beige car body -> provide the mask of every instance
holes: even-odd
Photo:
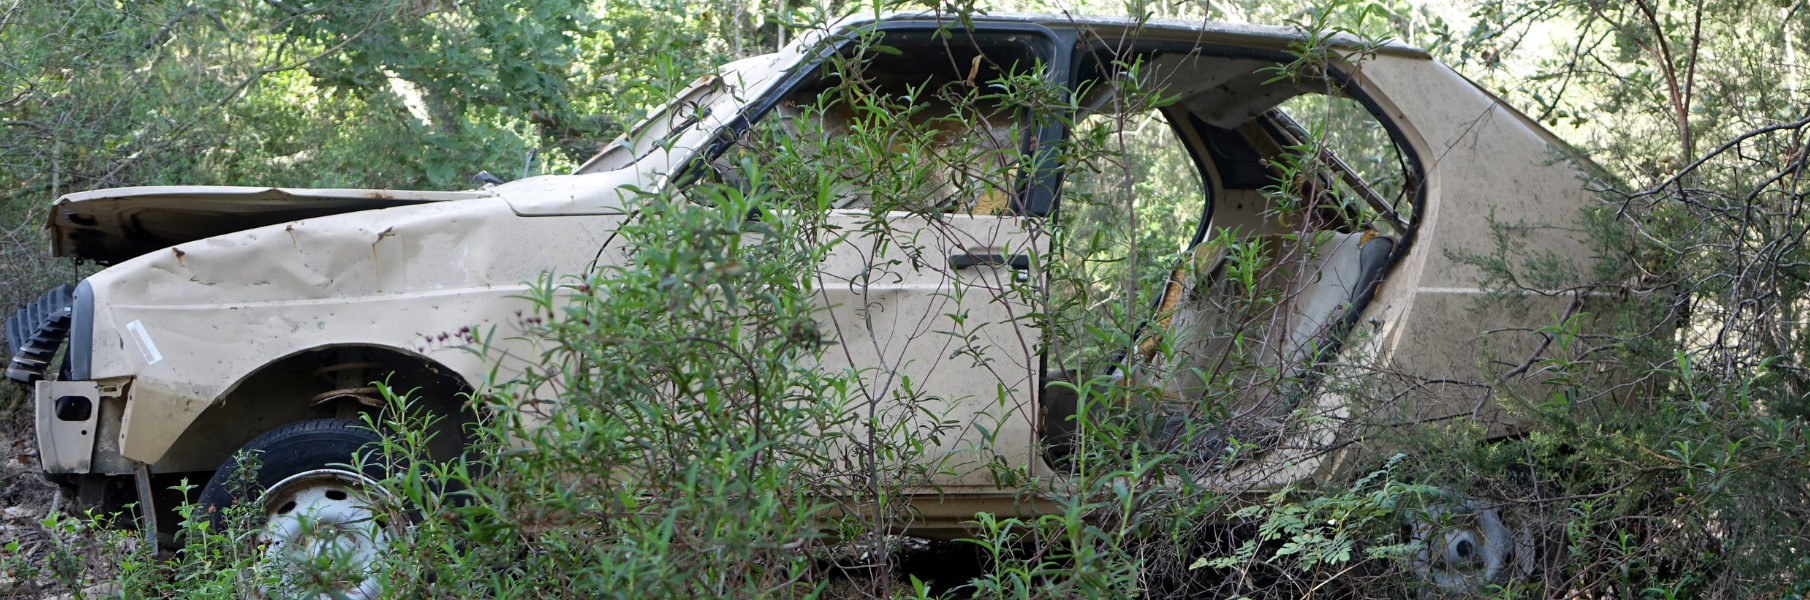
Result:
[[[689,95],[710,100],[709,116],[675,129],[669,147],[621,142],[573,174],[535,177],[462,193],[197,187],[124,188],[71,194],[57,200],[50,223],[56,254],[114,261],[85,281],[90,324],[74,330],[90,353],[78,378],[37,382],[39,441],[46,471],[113,475],[212,471],[236,448],[264,431],[311,416],[307,404],[323,388],[306,383],[315,364],[295,360],[346,346],[375,349],[451,376],[441,394],[487,387],[526,365],[518,361],[495,362],[463,349],[464,331],[500,331],[496,355],[532,356],[507,338],[528,302],[518,296],[545,273],[573,273],[627,259],[612,233],[624,220],[620,187],[659,187],[715,135],[809,58],[815,38],[798,41],[780,52],[727,64],[722,73]],[[1476,359],[1485,345],[1504,356],[1529,356],[1538,338],[1526,335],[1480,336],[1487,330],[1543,326],[1569,299],[1520,314],[1475,311],[1481,273],[1453,259],[1450,251],[1491,252],[1494,242],[1488,221],[1570,225],[1592,199],[1576,164],[1562,160],[1563,143],[1532,121],[1417,49],[1389,44],[1364,60],[1359,81],[1423,162],[1424,178],[1417,234],[1358,318],[1370,332],[1344,351],[1382,368],[1454,380],[1486,380]],[[943,379],[948,398],[992,394],[996,382],[1009,390],[993,450],[1027,476],[1055,476],[1039,449],[1036,352],[1007,348],[1015,373],[992,380],[970,374]],[[950,478],[919,501],[924,531],[953,527],[980,511],[1019,512],[1026,508],[981,475]],[[1276,52],[1302,36],[1298,30],[1215,23],[1146,23],[1136,36]],[[1229,475],[1226,484],[1261,489],[1336,470],[1341,453],[1296,459],[1281,455],[1262,475]],[[939,344],[867,343],[845,338],[845,345],[869,348],[826,360],[840,364],[886,361],[933,363],[948,350]],[[978,22],[1036,25],[1112,39],[1136,30],[1128,21],[1050,16],[990,16]],[[1420,417],[1478,412],[1481,391],[1458,387],[1409,395]],[[985,251],[1026,224],[972,216],[957,227],[971,240],[944,251]],[[1591,252],[1563,229],[1530,228],[1514,240],[1587,265]],[[948,310],[925,303],[869,334],[884,337]],[[60,421],[54,402],[71,394],[90,398],[98,407],[84,420]],[[271,203],[324,214],[271,222]],[[944,444],[950,456],[972,447],[957,438]],[[824,306],[842,306],[832,285],[825,287]],[[937,277],[965,276],[926,272],[920,284],[935,287]],[[1214,224],[1248,217],[1226,212]]]

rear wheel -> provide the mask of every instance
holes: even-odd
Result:
[[[1410,566],[1415,574],[1441,592],[1481,592],[1490,585],[1518,579],[1528,580],[1534,572],[1537,548],[1534,533],[1526,527],[1516,527],[1516,516],[1480,500],[1453,496],[1449,501],[1407,512],[1408,540],[1419,547]]]
[[[292,574],[307,573],[308,587],[323,587],[327,597],[376,598],[380,591],[370,569],[386,547],[389,538],[377,480],[385,476],[385,468],[365,454],[363,473],[344,466],[358,463],[362,453],[370,453],[381,437],[352,420],[319,419],[289,424],[266,433],[251,441],[217,470],[197,501],[216,526],[223,524],[229,508],[246,505],[262,530],[257,539],[265,545],[266,566]]]

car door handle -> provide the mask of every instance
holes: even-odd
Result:
[[[1023,254],[1008,255],[996,253],[988,254],[979,254],[963,253],[950,256],[950,268],[959,270],[979,266],[1007,266],[1019,270],[1029,270],[1031,266],[1030,256]]]

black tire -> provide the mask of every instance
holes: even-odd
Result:
[[[357,453],[375,451],[366,446],[380,441],[378,434],[356,421],[337,419],[316,419],[289,424],[267,432],[248,443],[219,467],[204,488],[196,502],[216,528],[222,525],[222,517],[228,507],[257,501],[268,487],[296,474],[340,464],[352,464]],[[256,454],[260,462],[252,482],[234,481],[240,469],[239,457],[245,454]],[[382,480],[386,475],[386,469],[374,461],[368,461],[364,476]]]

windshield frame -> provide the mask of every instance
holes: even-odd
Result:
[[[628,133],[618,136],[574,171],[575,175],[615,171],[633,166],[657,149],[668,145],[711,116],[713,105],[722,97],[724,78],[714,73],[701,77],[676,95],[674,99],[650,114],[634,126]]]

